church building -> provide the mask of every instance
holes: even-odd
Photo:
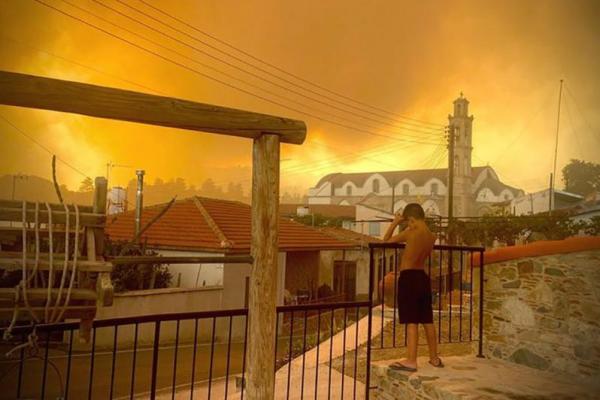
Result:
[[[389,215],[394,211],[401,209],[408,203],[415,202],[420,203],[429,216],[447,216],[448,204],[448,168],[354,173],[334,173],[324,176],[308,193],[308,204],[356,205],[372,209],[375,216],[378,210]],[[454,102],[453,114],[448,116],[450,130],[455,135],[454,166],[454,186],[453,205],[455,217],[472,216],[480,216],[492,212],[495,207],[502,206],[510,207],[511,201],[516,197],[524,194],[523,190],[512,187],[500,181],[499,177],[491,166],[472,166],[472,130],[473,116],[468,114],[469,101],[461,95]]]

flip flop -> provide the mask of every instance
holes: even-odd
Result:
[[[437,357],[433,360],[429,360],[429,364],[436,368],[443,368],[444,366],[443,362],[442,362],[441,358]],[[431,362],[435,360],[437,362],[433,363],[435,362]]]
[[[395,362],[389,365],[391,369],[399,371],[415,372],[418,370],[415,368],[413,368],[400,363],[401,362]]]

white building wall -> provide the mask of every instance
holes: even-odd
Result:
[[[223,263],[219,264],[169,264],[167,266],[172,275],[171,287],[177,287],[178,281],[180,281],[179,287],[186,288],[194,288],[214,286],[219,286],[223,284]],[[157,250],[158,254],[164,256],[171,256],[178,257],[183,256],[204,257],[222,257],[224,254],[187,251]]]
[[[230,309],[244,308],[246,295],[246,278],[249,278],[251,274],[251,264],[225,264],[224,279],[223,308]],[[286,264],[286,252],[279,252],[278,256],[277,295],[277,305],[284,305],[285,276]]]
[[[331,182],[326,182],[317,188],[310,188],[308,192],[308,204],[330,204],[331,200],[332,192],[332,186]]]
[[[436,178],[431,178],[423,186],[418,186],[411,180],[406,178],[397,183],[394,189],[390,184],[382,175],[376,173],[371,175],[360,187],[349,180],[337,188],[333,189],[328,181],[319,188],[310,188],[308,194],[308,204],[332,204],[331,197],[351,197],[360,198],[373,193],[373,180],[379,180],[379,190],[376,195],[383,196],[390,196],[394,193],[396,196],[409,195],[416,196],[414,195],[429,196],[432,194],[432,185],[437,183],[437,195],[441,196],[445,196],[447,192],[446,184],[441,180]],[[408,193],[404,192],[404,185],[408,185]],[[349,195],[348,188],[351,189]]]
[[[378,227],[379,234],[371,235],[376,237],[383,238],[385,232],[389,226],[391,222],[360,222],[363,221],[373,221],[379,219],[379,217],[389,218],[393,218],[391,213],[380,210],[378,210],[363,206],[364,205],[356,205],[356,219],[357,221],[353,228],[354,231],[367,235],[370,235],[370,224],[376,224],[380,227]]]
[[[539,192],[527,194],[513,199],[512,204],[514,208],[516,215],[522,215],[533,214],[548,211],[549,207],[549,190],[545,190]]]

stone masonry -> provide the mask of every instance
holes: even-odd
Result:
[[[564,373],[597,381],[600,377],[600,250],[524,258],[485,265],[484,338],[484,355],[490,356],[541,370]]]

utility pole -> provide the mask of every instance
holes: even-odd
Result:
[[[395,189],[396,183],[394,179],[392,182],[392,189],[391,214],[394,215],[396,210],[394,209],[395,203]]]
[[[556,130],[555,147],[553,163],[553,169],[551,177],[550,197],[549,214],[550,215],[554,206],[553,201],[554,193],[554,189],[556,177],[557,156],[558,150],[558,142],[560,121],[561,103],[562,95],[563,81],[561,78],[560,83],[559,91],[558,108]]]
[[[549,189],[549,215],[551,215],[553,206],[553,197],[554,192],[553,188],[554,182],[554,177],[552,173],[550,174]]]
[[[454,236],[451,232],[451,228],[453,221],[453,199],[454,163],[455,132],[455,128],[453,125],[449,125],[447,130],[449,142],[448,147],[448,191],[448,216],[447,225],[449,234],[448,237],[450,244],[453,244],[454,240]]]
[[[136,170],[137,180],[136,202],[135,219],[135,233],[136,237],[139,233],[141,228],[141,222],[143,206],[143,183],[145,172],[144,170]]]

